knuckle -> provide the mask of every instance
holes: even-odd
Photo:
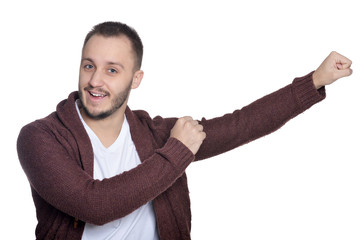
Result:
[[[176,122],[176,124],[182,124],[183,121],[185,121],[181,118],[179,118]]]
[[[187,119],[187,117],[182,117],[178,119],[182,122],[185,122]]]
[[[187,121],[189,121],[193,120],[192,117],[188,116],[186,116],[183,118]]]
[[[186,121],[185,120],[184,125],[186,128],[191,128],[192,126],[192,125],[190,121]]]

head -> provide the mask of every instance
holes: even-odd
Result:
[[[125,24],[118,22],[105,22],[94,26],[92,30],[86,35],[83,46],[83,49],[91,37],[98,35],[106,37],[115,37],[124,36],[128,38],[131,42],[134,54],[135,64],[135,70],[139,70],[141,68],[143,53],[143,45],[141,40],[137,32],[131,27]]]
[[[124,24],[115,22],[106,22],[97,25],[87,34],[83,46],[79,77],[79,96],[82,107],[87,116],[95,120],[104,119],[117,113],[124,114],[130,91],[138,87],[143,77],[143,71],[140,70],[142,60],[143,48],[142,43],[137,33],[131,28]]]

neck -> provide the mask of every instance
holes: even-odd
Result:
[[[121,131],[125,116],[126,102],[121,108],[108,117],[104,119],[98,120],[91,118],[84,112],[83,108],[80,107],[80,112],[82,116],[82,117],[86,123],[92,130],[94,132],[105,147],[108,147],[112,145],[118,137],[120,132]]]

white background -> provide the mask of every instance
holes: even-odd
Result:
[[[109,20],[121,21],[133,26],[141,36],[145,47],[143,67],[145,76],[139,89],[133,91],[129,102],[131,109],[146,109],[152,116],[161,115],[165,117],[190,115],[196,118],[211,118],[230,112],[290,83],[294,77],[303,76],[316,68],[333,49],[353,60],[354,74],[327,87],[327,98],[290,122],[277,132],[218,157],[193,164],[187,169],[193,213],[192,239],[361,239],[361,214],[360,85],[361,39],[360,28],[361,16],[358,1],[309,0],[297,1],[276,0],[240,1],[183,1],[91,1],[2,1],[0,8],[0,78],[2,88],[1,113],[1,205],[1,236],[13,236],[6,239],[34,239],[36,218],[29,185],[17,159],[16,138],[22,126],[55,110],[56,104],[77,88],[80,52],[84,36],[96,23]]]

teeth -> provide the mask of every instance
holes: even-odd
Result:
[[[94,93],[90,92],[91,95],[95,97],[103,97],[106,95]]]

